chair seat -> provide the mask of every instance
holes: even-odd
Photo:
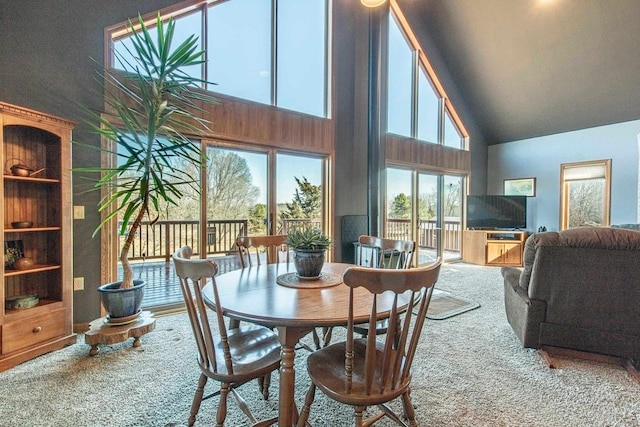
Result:
[[[387,333],[389,323],[388,319],[383,319],[375,323],[375,333],[378,335],[382,334]],[[354,331],[363,335],[364,336],[368,335],[368,334],[371,329],[370,323],[361,323],[363,324],[358,324],[354,326]]]
[[[227,335],[231,358],[233,362],[233,374],[229,373],[226,367],[220,334],[213,337],[215,349],[217,368],[215,372],[210,372],[210,377],[223,382],[240,382],[254,378],[261,372],[265,374],[279,368],[281,347],[276,333],[270,329],[263,326],[250,324],[228,331]]]
[[[318,350],[309,355],[307,361],[308,372],[311,380],[323,393],[339,402],[353,406],[362,405],[375,405],[390,401],[401,395],[409,386],[411,378],[409,376],[393,390],[387,389],[380,393],[376,387],[370,395],[365,392],[364,375],[364,363],[354,363],[352,389],[350,393],[345,393],[345,342],[339,342]],[[364,361],[366,339],[356,339],[354,343],[354,361]],[[381,360],[383,350],[381,341],[376,343],[377,360]],[[381,377],[381,366],[375,366],[374,383]],[[389,365],[393,366],[393,360]]]

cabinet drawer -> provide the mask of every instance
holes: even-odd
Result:
[[[56,337],[64,334],[65,330],[65,319],[64,310],[56,310],[56,311],[13,322],[6,323],[2,328],[2,354],[6,354]]]

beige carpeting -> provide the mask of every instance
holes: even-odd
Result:
[[[501,277],[498,268],[454,264],[443,267],[437,288],[479,303],[481,307],[441,321],[428,320],[413,371],[413,396],[420,426],[524,426],[530,427],[640,426],[640,386],[622,368],[577,360],[560,360],[557,369],[548,369],[536,351],[522,348],[505,319]],[[80,335],[78,344],[33,360],[0,374],[0,426],[185,426],[199,373],[196,365],[194,344],[186,315],[180,314],[158,318],[156,330],[144,337],[142,348],[132,349],[131,342],[101,348],[100,355],[88,357],[89,347]],[[327,399],[318,392],[310,421],[316,426],[351,426],[352,411]],[[266,403],[261,400],[255,383],[246,384],[239,390],[261,417],[272,416],[277,410],[277,373],[272,382],[272,399]],[[304,362],[306,351],[297,351],[297,403],[302,402],[307,384]],[[196,426],[214,425],[216,398],[203,402]],[[230,402],[227,426],[248,425],[234,403]],[[392,426],[392,422],[384,421],[375,425]],[[336,328],[335,337],[343,328]]]

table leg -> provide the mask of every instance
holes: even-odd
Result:
[[[280,371],[279,378],[279,402],[278,425],[282,427],[286,426],[291,427],[297,418],[297,411],[294,399],[295,385],[295,371],[294,367],[295,351],[295,346],[303,334],[303,332],[294,328],[278,327],[278,336],[282,346]]]

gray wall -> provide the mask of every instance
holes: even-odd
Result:
[[[79,123],[73,133],[73,139],[98,146],[99,141],[96,137],[87,133],[87,127],[82,124],[82,116],[78,104],[101,110],[102,104],[101,99],[97,92],[99,88],[94,79],[98,68],[92,59],[102,62],[104,54],[104,28],[136,16],[139,11],[144,14],[177,2],[168,0],[141,1],[119,0],[67,0],[60,2],[23,0],[19,1],[3,1],[0,10],[0,100],[69,119]],[[100,239],[91,235],[100,221],[96,209],[99,199],[98,193],[86,191],[88,186],[74,173],[73,180],[73,204],[85,206],[86,220],[75,220],[73,229],[74,277],[85,276],[85,291],[74,291],[74,323],[86,323],[99,316],[100,304],[97,288],[100,284]],[[73,145],[72,152],[72,167],[99,165],[99,154]]]
[[[541,226],[546,226],[549,231],[559,229],[560,201],[560,165],[564,163],[608,159],[612,159],[611,172],[612,177],[611,190],[611,224],[638,222],[638,141],[637,136],[640,131],[640,120],[626,122],[501,144],[488,147],[488,177],[487,194],[503,194],[503,179],[536,177],[536,196],[528,199],[528,231],[535,231]]]
[[[0,100],[73,120],[79,123],[74,132],[74,140],[99,145],[98,138],[87,133],[78,104],[100,109],[102,105],[95,78],[98,67],[90,58],[94,58],[101,63],[104,55],[104,28],[140,14],[144,14],[179,2],[174,0],[68,0],[61,2],[23,0],[1,2],[0,15]],[[335,176],[335,211],[336,240],[340,240],[340,220],[345,215],[365,215],[367,210],[367,103],[368,11],[356,0],[334,0],[334,80],[336,139]],[[99,200],[97,192],[87,192],[87,185],[78,174],[74,174],[74,205],[85,205],[86,219],[74,221],[74,276],[85,276],[85,290],[74,292],[74,323],[89,322],[99,315],[99,298],[96,290],[100,283],[100,239],[90,237],[100,221],[95,209]],[[486,147],[452,82],[445,65],[425,30],[417,29],[419,39],[429,46],[428,53],[436,58],[434,66],[472,135],[472,188],[485,188]],[[99,164],[99,154],[74,145],[72,162],[74,168]],[[411,7],[411,1],[401,1],[402,6]],[[338,247],[336,259],[341,259]],[[421,22],[412,22],[418,28]]]

